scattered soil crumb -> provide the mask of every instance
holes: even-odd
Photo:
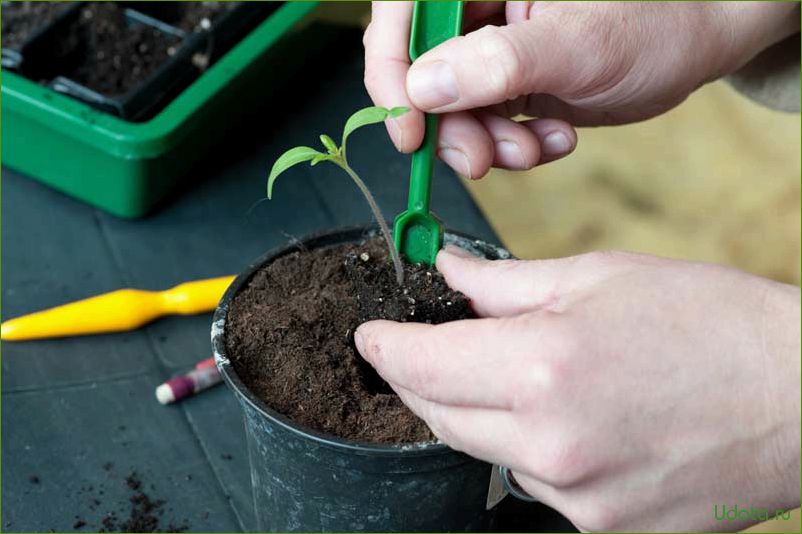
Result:
[[[163,523],[166,501],[161,499],[155,499],[146,493],[145,486],[139,473],[132,471],[123,479],[124,486],[130,493],[122,508],[119,501],[115,501],[112,505],[114,509],[108,510],[109,502],[106,503],[106,510],[95,526],[90,525],[90,519],[76,515],[73,530],[79,530],[86,526],[93,530],[97,529],[101,532],[183,532],[189,529],[188,521]],[[94,511],[100,509],[104,503],[102,499],[92,495],[89,502],[89,510]],[[79,493],[93,492],[94,486],[90,485],[82,488]],[[109,472],[113,466],[110,461],[102,465],[104,471]],[[100,491],[98,495],[103,495],[104,491]],[[152,490],[154,485],[149,485]],[[167,510],[172,512],[172,507]]]

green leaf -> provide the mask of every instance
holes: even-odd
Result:
[[[342,151],[344,154],[347,138],[352,132],[361,127],[382,122],[389,117],[395,118],[409,111],[409,108],[403,107],[397,107],[390,109],[379,107],[368,107],[354,113],[347,121],[343,131],[342,142]]]
[[[325,155],[309,147],[301,146],[290,149],[279,157],[274,164],[270,173],[267,184],[267,196],[269,200],[272,196],[272,189],[275,181],[279,175],[291,167],[300,163],[311,160],[320,155],[325,157]]]
[[[328,150],[329,154],[337,154],[338,150],[339,150],[335,142],[326,134],[320,135],[320,139],[325,148]]]

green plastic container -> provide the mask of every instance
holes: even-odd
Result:
[[[2,71],[2,163],[61,191],[121,217],[132,218],[143,216],[163,197],[178,186],[203,154],[220,141],[229,127],[236,125],[241,115],[252,111],[249,105],[263,102],[270,86],[292,74],[300,62],[287,60],[315,44],[313,39],[296,31],[298,24],[316,6],[317,2],[286,2],[203,74],[150,121],[138,123],[127,122],[37,84],[11,72]]]

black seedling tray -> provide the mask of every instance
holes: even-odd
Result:
[[[105,112],[118,116],[127,121],[138,122],[150,119],[212,64],[280,6],[281,2],[238,2],[229,4],[204,28],[179,28],[188,3],[154,1],[150,2],[114,2],[122,9],[127,26],[147,26],[176,39],[172,55],[147,76],[122,94],[104,94],[77,81],[72,75],[89,53],[88,34],[73,26],[81,24],[82,10],[91,2],[77,2],[50,24],[34,33],[19,51],[3,50],[4,64],[19,71],[23,76],[47,85],[57,92],[71,96]]]
[[[281,2],[261,2],[226,2],[227,9],[211,20],[208,28],[180,28],[189,33],[190,39],[203,41],[200,51],[211,63],[228,51],[238,40],[248,33],[272,13],[282,6]],[[162,1],[158,2],[119,2],[119,4],[140,11],[173,26],[181,25],[188,2],[174,1]]]
[[[159,33],[175,37],[175,53],[147,77],[123,94],[117,95],[104,95],[71,79],[68,74],[58,76],[48,84],[56,91],[71,96],[102,110],[130,121],[143,120],[151,116],[168,100],[194,80],[198,74],[198,69],[192,63],[192,57],[200,45],[187,38],[186,33],[157,19],[132,9],[126,8],[123,13],[128,26],[147,26],[153,28]]]
[[[72,2],[61,5],[61,11],[54,18],[32,31],[18,47],[2,47],[2,68],[18,72],[29,78],[36,80],[52,77],[53,69],[60,65],[69,65],[74,59],[75,47],[54,47],[55,41],[51,36],[63,33],[78,18],[81,8],[81,2]],[[45,64],[35,61],[26,61],[26,59],[37,56],[52,58]],[[10,7],[11,2],[3,2],[4,7]]]
[[[204,40],[204,53],[211,63],[215,61],[224,54],[244,35],[248,33],[282,4],[276,2],[240,2],[235,7],[223,14],[212,23],[209,30],[200,34]]]

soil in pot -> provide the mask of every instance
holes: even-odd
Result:
[[[45,2],[17,2],[3,1],[2,6],[2,29],[1,33],[2,47],[18,50],[35,31],[46,26],[68,7],[69,4]]]
[[[122,7],[112,2],[89,2],[82,10],[79,21],[71,26],[69,34],[64,37],[65,46],[78,40],[86,44],[85,57],[72,72],[64,73],[71,79],[105,96],[115,96],[124,94],[141,82],[145,80],[174,54],[178,47],[181,39],[146,25],[129,25]]]
[[[343,245],[286,255],[258,271],[231,303],[226,324],[226,348],[235,370],[246,386],[269,406],[300,424],[325,433],[356,441],[391,444],[432,441],[434,437],[424,422],[407,409],[392,390],[358,354],[353,344],[353,330],[365,320],[386,319],[434,324],[473,317],[469,302],[465,296],[448,288],[441,274],[430,268],[407,265],[405,288],[397,286],[384,240],[374,239],[362,245]]]

